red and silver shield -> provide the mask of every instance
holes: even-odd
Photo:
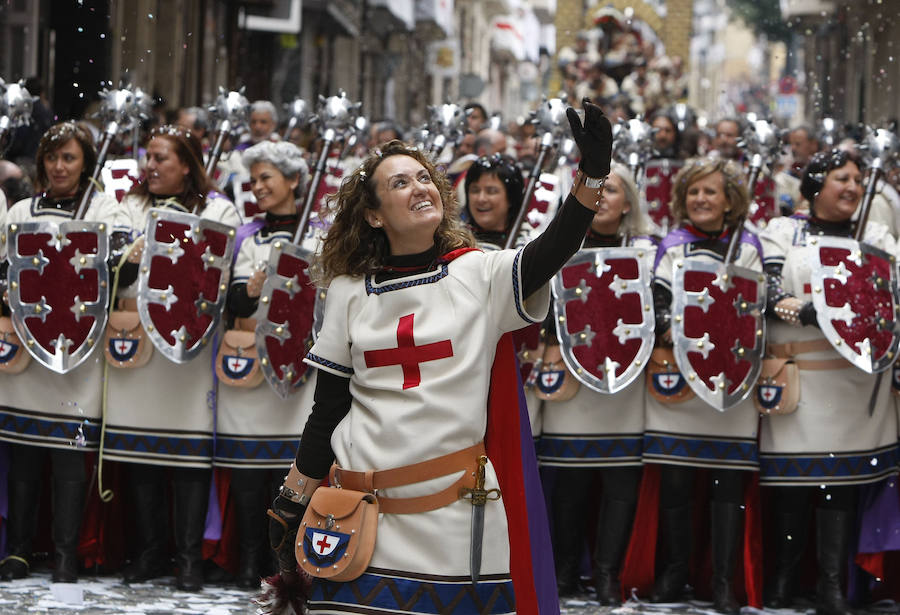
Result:
[[[266,280],[261,292],[259,306],[256,315],[256,344],[262,372],[273,389],[283,400],[305,383],[309,376],[309,367],[303,360],[314,341],[314,327],[321,309],[315,309],[324,303],[325,291],[317,289],[310,280],[309,271],[312,255],[308,250],[287,241],[276,241],[272,246],[266,269]]]
[[[898,332],[895,319],[899,309],[895,258],[882,250],[849,238],[822,236],[809,239],[812,249],[810,258],[812,298],[821,330],[839,354],[865,372],[876,373],[886,370],[895,361],[898,344]]]
[[[642,187],[648,210],[648,214],[655,224],[663,228],[671,227],[672,215],[670,209],[670,204],[674,177],[683,165],[682,161],[675,159],[654,159],[647,162],[644,168]]]
[[[243,222],[247,223],[262,212],[259,208],[252,192],[252,187],[249,174],[235,174],[232,178],[231,182],[232,186],[233,201],[241,215]]]
[[[675,358],[688,383],[697,395],[716,409],[723,411],[733,407],[748,396],[759,375],[764,342],[765,277],[761,272],[722,263],[690,259],[674,263],[672,322],[671,326]]]
[[[128,157],[127,159],[121,159],[107,160],[104,165],[101,171],[101,180],[105,193],[110,194],[115,197],[117,201],[121,202],[122,198],[130,191],[133,186],[139,183],[140,172],[137,161]]]
[[[206,347],[220,320],[226,297],[236,231],[230,226],[194,215],[165,209],[150,209],[139,276],[138,309],[141,321],[155,347],[165,356],[176,363],[184,363],[192,359]]]
[[[75,368],[87,358],[103,335],[106,324],[109,295],[108,250],[108,228],[105,223],[80,221],[52,222],[10,223],[8,231],[9,303],[16,332],[31,355],[39,362],[55,372],[63,374]]]
[[[512,339],[518,362],[521,380],[524,386],[533,388],[541,366],[541,359],[539,355],[542,338],[542,323],[534,323],[512,332]]]
[[[616,247],[581,250],[553,278],[554,307],[563,359],[572,374],[585,385],[600,393],[614,393],[626,387],[641,373],[653,349],[654,337],[654,317],[647,249],[635,247]]]
[[[771,177],[765,176],[758,179],[750,207],[748,220],[760,228],[764,228],[769,220],[776,216],[780,215],[776,203],[777,186]]]
[[[551,173],[542,173],[539,177],[530,201],[524,224],[528,237],[532,238],[543,232],[555,216],[560,202],[561,191],[559,178]]]

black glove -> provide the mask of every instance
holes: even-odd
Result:
[[[812,302],[810,301],[804,303],[799,312],[799,320],[803,326],[811,326],[819,327],[816,310]]]
[[[581,160],[578,167],[590,178],[603,178],[609,174],[611,161],[613,139],[611,125],[600,108],[585,98],[582,102],[582,107],[584,111],[584,121],[583,125],[575,110],[569,107],[566,112],[574,138],[581,153]]]
[[[270,545],[278,560],[280,572],[297,572],[297,562],[295,554],[295,547],[297,539],[297,533],[307,506],[298,504],[280,495],[275,498],[271,508],[267,512],[269,519],[269,535]]]

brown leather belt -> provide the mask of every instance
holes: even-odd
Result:
[[[475,484],[475,475],[478,457],[485,454],[483,441],[474,446],[449,454],[414,464],[380,471],[353,471],[341,468],[335,464],[331,467],[330,480],[332,485],[354,490],[375,493],[379,503],[379,513],[406,514],[425,512],[438,509],[448,505],[459,499],[460,489],[464,487],[473,488]],[[429,495],[406,498],[388,498],[377,494],[377,490],[412,484],[456,473],[465,470],[460,478],[445,489]]]
[[[766,354],[770,357],[786,359],[792,359],[799,354],[827,351],[833,348],[828,340],[822,339],[792,342],[781,344],[768,344],[766,348]],[[795,360],[798,369],[808,371],[830,370],[843,369],[853,367],[852,363],[842,358],[834,359],[810,360]]]

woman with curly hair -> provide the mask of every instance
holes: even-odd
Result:
[[[709,513],[711,522],[712,586],[713,610],[737,614],[739,605],[732,591],[732,578],[738,557],[738,547],[743,521],[744,484],[747,473],[758,470],[757,432],[758,414],[751,400],[747,399],[723,413],[697,397],[665,403],[649,394],[646,398],[646,409],[643,457],[646,464],[660,464],[659,512],[660,558],[662,562],[651,599],[655,602],[674,602],[679,600],[688,581],[691,552],[692,496],[697,468],[709,468]],[[746,215],[750,201],[743,172],[733,163],[722,159],[696,159],[687,163],[675,177],[672,204],[676,228],[663,239],[657,251],[653,288],[658,346],[672,346],[671,319],[682,317],[672,313],[674,268],[688,261],[723,262],[736,223]],[[743,231],[734,258],[736,266],[762,271],[761,249],[755,235]],[[679,375],[680,386],[664,388],[655,380],[650,381],[661,394],[680,390],[687,382]]]
[[[322,330],[305,361],[319,369],[313,409],[304,431],[295,464],[273,506],[270,538],[278,545],[287,533],[279,554],[283,579],[296,573],[293,536],[310,496],[336,461],[335,478],[345,488],[364,490],[367,476],[376,489],[380,510],[375,551],[363,575],[342,583],[314,577],[308,604],[310,612],[332,612],[368,608],[429,614],[440,605],[456,604],[453,613],[507,613],[515,610],[518,595],[520,613],[536,609],[534,578],[516,577],[515,543],[510,540],[505,500],[516,494],[503,492],[485,504],[483,538],[472,534],[473,507],[459,492],[475,485],[474,469],[484,454],[485,489],[499,486],[492,440],[485,450],[491,370],[503,334],[544,318],[549,304],[548,280],[578,248],[595,211],[610,164],[611,128],[599,108],[588,104],[584,128],[572,109],[569,118],[583,157],[578,182],[558,217],[545,233],[520,250],[480,251],[459,220],[448,182],[421,152],[394,141],[373,152],[342,186],[334,199],[335,217],[324,242],[318,274],[330,284]],[[378,489],[389,476],[408,476]],[[472,551],[480,549],[482,557],[472,566]],[[424,471],[409,467],[427,461]]]

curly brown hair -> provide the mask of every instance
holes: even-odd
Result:
[[[83,165],[80,175],[78,192],[75,198],[80,199],[90,183],[92,174],[96,165],[98,157],[93,136],[87,126],[73,121],[64,121],[49,128],[40,140],[36,153],[36,177],[37,183],[41,190],[49,190],[49,181],[43,159],[48,155],[62,147],[71,140],[75,140],[80,146],[83,156]]]
[[[747,186],[747,180],[739,166],[731,160],[719,158],[697,158],[688,161],[675,177],[673,183],[671,209],[676,225],[689,221],[686,208],[686,198],[689,187],[700,179],[717,172],[722,174],[723,180],[725,197],[730,209],[725,213],[724,222],[725,226],[734,226],[740,218],[749,212],[750,198]]]
[[[374,273],[380,269],[390,254],[390,245],[383,229],[370,226],[365,217],[365,210],[377,210],[381,205],[376,195],[374,173],[380,163],[391,156],[404,155],[415,159],[427,170],[440,194],[443,206],[443,217],[433,237],[438,253],[443,254],[459,248],[476,246],[474,236],[461,222],[451,184],[444,173],[438,170],[423,152],[398,140],[392,140],[369,153],[360,166],[343,181],[337,193],[329,197],[327,210],[319,213],[324,217],[333,212],[333,221],[325,237],[320,255],[314,268],[314,276],[318,284],[325,285],[339,275],[364,275]]]

